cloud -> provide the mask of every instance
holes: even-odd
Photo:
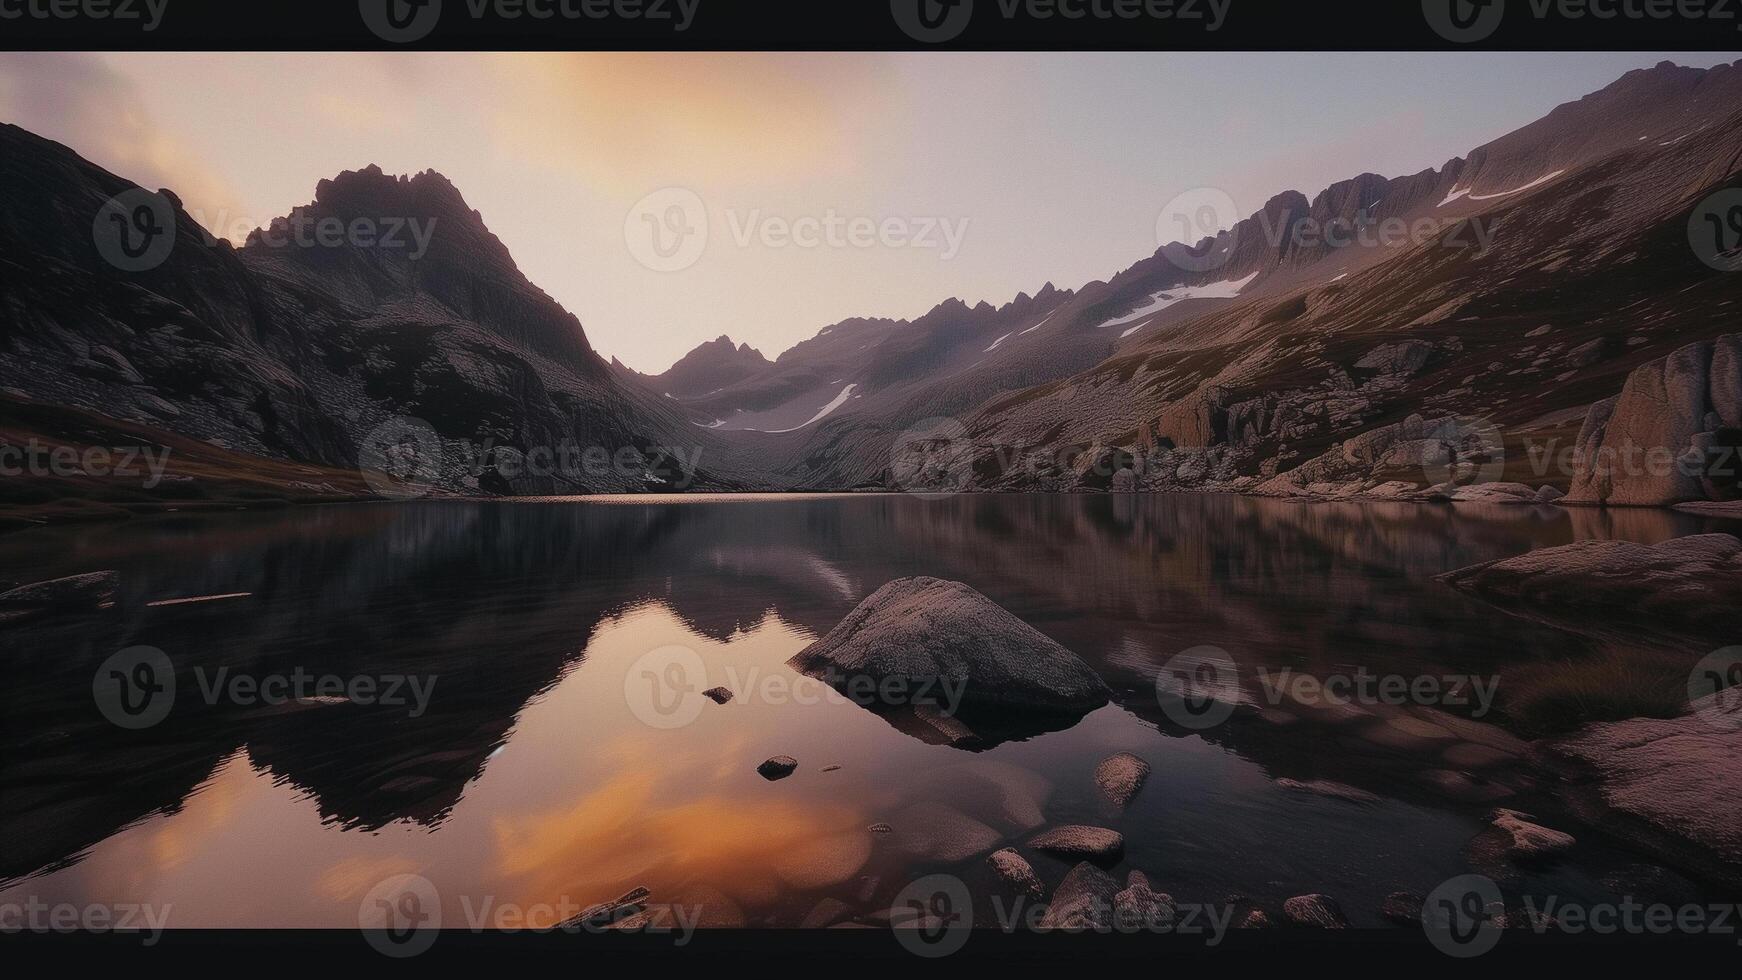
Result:
[[[73,53],[13,53],[0,55],[0,118],[63,144],[105,169],[149,189],[170,188],[191,208],[217,211],[234,207],[237,195],[232,187],[185,145],[157,124],[132,81],[109,66],[100,55]]]

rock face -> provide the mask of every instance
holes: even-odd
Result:
[[[1004,882],[1017,892],[1035,898],[1043,897],[1045,889],[1030,863],[1013,848],[1006,848],[995,852],[988,857],[988,862]]]
[[[1029,844],[1034,848],[1056,854],[1104,861],[1115,860],[1124,852],[1124,838],[1118,832],[1103,828],[1073,825],[1055,828],[1036,837]]]
[[[1679,349],[1666,358],[1643,365],[1632,372],[1619,396],[1592,405],[1579,436],[1575,475],[1567,503],[1623,505],[1662,505],[1734,495],[1736,432],[1742,425],[1742,334],[1733,334]],[[1729,476],[1708,474],[1716,465],[1730,468]]]
[[[1116,897],[1120,891],[1117,881],[1093,864],[1083,862],[1073,868],[1059,885],[1041,922],[1042,930],[1084,931],[1089,929],[1104,930],[1111,926]]]
[[[1742,620],[1742,541],[1726,533],[1683,537],[1652,546],[1622,541],[1584,541],[1462,569],[1440,576],[1440,581],[1502,604],[1527,606],[1533,610],[1579,614],[1600,613],[1604,618],[1645,620],[1688,636],[1733,637]]]
[[[1095,781],[1103,796],[1116,807],[1124,808],[1143,786],[1152,771],[1147,762],[1133,753],[1122,752],[1103,760],[1095,769]]]
[[[1576,734],[1544,746],[1547,757],[1570,764],[1581,781],[1572,797],[1583,803],[1585,818],[1658,854],[1689,874],[1742,888],[1742,763],[1742,688],[1733,687],[1695,702],[1689,715],[1673,719],[1637,719],[1589,726]]]
[[[1031,713],[1078,716],[1105,703],[1108,691],[1098,675],[1068,650],[962,583],[922,577],[891,581],[863,601],[829,633],[788,661],[798,671],[827,680],[860,704],[870,707],[914,706],[924,699],[931,706],[949,709],[958,697],[963,714],[982,708],[1007,713]]]
[[[1292,925],[1303,927],[1326,929],[1345,929],[1350,925],[1337,903],[1327,896],[1320,894],[1309,894],[1288,899],[1283,906],[1284,917]]]

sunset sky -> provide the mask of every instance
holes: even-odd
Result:
[[[828,324],[853,316],[915,317],[949,296],[998,304],[1050,281],[1067,288],[1108,276],[1155,250],[1157,213],[1178,193],[1206,185],[1226,191],[1245,215],[1285,188],[1312,193],[1363,170],[1394,176],[1436,166],[1633,70],[1666,59],[1706,68],[1736,55],[1424,53],[1392,54],[370,54],[0,54],[0,118],[67,144],[96,163],[149,187],[169,187],[214,231],[259,226],[311,199],[317,180],[373,163],[394,174],[436,169],[454,181],[532,279],[580,317],[595,348],[642,371],[659,372],[697,343],[726,333],[773,356]],[[736,239],[758,219],[825,218],[941,220],[961,232],[960,250],[877,245],[805,248]],[[708,211],[709,245],[694,264],[674,273],[647,269],[625,245],[625,219],[647,194],[671,186],[693,190]]]

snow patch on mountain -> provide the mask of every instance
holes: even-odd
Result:
[[[1118,326],[1138,320],[1143,321],[1121,333],[1121,338],[1127,337],[1148,325],[1155,315],[1180,302],[1193,299],[1235,299],[1243,289],[1259,276],[1259,272],[1254,272],[1241,280],[1227,280],[1200,286],[1190,286],[1161,291],[1154,295],[1148,304],[1128,315],[1103,323],[1101,327]]]
[[[827,417],[852,397],[854,390],[859,386],[855,383],[847,385],[833,400],[823,407],[809,420],[797,426],[785,429],[775,430],[764,430],[771,434],[778,434],[794,432],[807,427]]]

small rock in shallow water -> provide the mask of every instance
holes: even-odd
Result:
[[[1036,898],[1044,896],[1044,885],[1039,879],[1030,863],[1013,848],[1004,848],[989,855],[988,861],[1001,878],[1017,892]]]
[[[1239,924],[1239,928],[1248,929],[1270,928],[1273,924],[1267,913],[1261,909],[1252,909]]]
[[[767,760],[758,766],[757,771],[764,778],[771,781],[782,779],[792,774],[796,769],[798,765],[796,760],[788,756],[777,756]]]
[[[882,834],[892,833],[893,828],[890,824],[883,822],[870,824],[868,830],[873,833]]]
[[[1276,780],[1276,785],[1281,788],[1359,803],[1379,803],[1381,798],[1373,793],[1340,783],[1324,780],[1299,781],[1292,779],[1284,778]]]
[[[1150,774],[1151,768],[1145,760],[1129,752],[1121,752],[1102,761],[1095,770],[1095,781],[1102,794],[1117,807],[1124,808],[1142,787]]]
[[[1576,842],[1573,836],[1535,824],[1531,815],[1508,809],[1497,809],[1491,817],[1491,830],[1483,836],[1493,835],[1495,844],[1500,855],[1514,861],[1532,861],[1543,860],[1560,854],[1573,847]]]
[[[1105,872],[1085,861],[1073,868],[1057,888],[1040,924],[1042,930],[1082,931],[1088,929],[1104,930],[1111,926],[1115,895],[1120,891],[1117,882]]]
[[[1336,902],[1327,896],[1320,894],[1309,894],[1288,899],[1283,905],[1283,913],[1286,920],[1295,926],[1325,929],[1347,929],[1349,924]]]
[[[1050,853],[1099,860],[1114,860],[1124,852],[1124,838],[1120,833],[1104,828],[1075,825],[1066,825],[1046,832],[1031,840],[1030,846]]]
[[[1116,894],[1114,900],[1114,917],[1122,928],[1132,929],[1155,930],[1170,925],[1175,921],[1177,909],[1173,899],[1170,895],[1153,891],[1145,875],[1140,871],[1133,870],[1128,874],[1127,887]]]
[[[826,773],[837,771],[843,768],[837,764],[825,765],[819,769],[819,772]]]
[[[1385,920],[1401,925],[1421,925],[1423,912],[1424,900],[1422,896],[1406,892],[1395,892],[1388,896],[1381,905],[1380,914]]]
[[[733,692],[724,687],[716,687],[703,692],[704,696],[712,700],[717,704],[723,705],[732,700],[734,696]]]

